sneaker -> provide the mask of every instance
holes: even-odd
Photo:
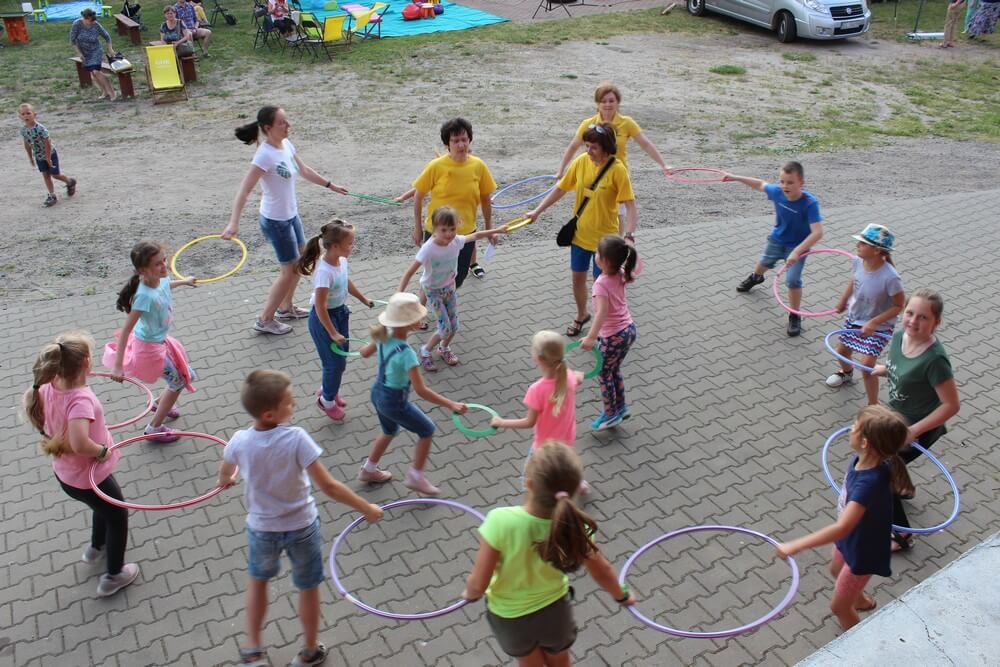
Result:
[[[838,371],[828,377],[825,382],[828,387],[838,387],[845,384],[851,383],[853,380],[853,373],[850,371],[846,372],[842,371]]]
[[[577,494],[581,496],[589,495],[591,493],[592,489],[591,485],[585,480],[582,480],[579,485],[577,490]]]
[[[324,644],[318,643],[317,648],[309,652],[305,649],[301,650],[291,664],[291,667],[306,667],[320,665],[324,662],[327,656],[327,650]]]
[[[107,597],[112,595],[131,584],[139,576],[139,567],[134,563],[126,563],[118,574],[114,575],[104,574],[101,576],[97,590],[98,597]]]
[[[67,185],[66,184],[67,195],[71,197],[75,194],[77,182],[77,180],[71,178]]]
[[[374,471],[367,471],[363,465],[358,475],[359,480],[367,483],[378,484],[385,483],[392,479],[392,473],[381,469],[377,467]]]
[[[479,279],[483,279],[486,273],[483,267],[477,263],[470,266],[470,271],[474,277]]]
[[[264,321],[257,319],[253,327],[256,331],[269,334],[277,335],[281,335],[289,333],[292,331],[292,327],[276,320]]]
[[[436,496],[440,494],[440,489],[432,484],[420,473],[419,478],[411,468],[407,473],[403,484],[410,489],[426,495]]]
[[[755,286],[763,283],[765,279],[764,276],[756,273],[752,273],[738,285],[736,289],[739,292],[748,292]]]
[[[316,403],[319,408],[323,412],[332,420],[341,424],[344,421],[346,414],[342,407],[337,405],[336,401],[330,406],[328,407],[323,404],[322,398],[320,395],[317,399]]]
[[[81,560],[85,563],[91,564],[97,562],[104,557],[106,552],[103,548],[99,549],[88,545],[88,546],[81,555]]]
[[[592,430],[603,430],[611,428],[620,424],[622,420],[622,418],[620,414],[609,416],[603,413],[591,423]]]
[[[631,414],[629,406],[627,404],[623,404],[622,408],[619,410],[618,415],[622,421],[630,418]]]
[[[171,407],[166,416],[172,420],[176,419],[180,417],[180,413],[176,407]],[[152,412],[155,414],[158,408],[158,402],[154,402],[152,408]]]
[[[786,332],[789,337],[796,337],[800,335],[802,331],[801,321],[801,317],[791,313],[789,316]]]
[[[262,649],[256,648],[242,648],[239,650],[240,662],[237,664],[247,667],[271,667],[271,664],[266,654]]]
[[[437,372],[438,369],[432,358],[430,354],[425,355],[421,352],[421,364],[424,370],[428,372]]]
[[[443,361],[450,366],[454,366],[459,363],[459,359],[450,348],[446,348],[440,345],[437,350]]]
[[[347,406],[347,404],[338,393],[334,398],[335,404],[342,408]],[[318,388],[315,396],[320,397],[322,393],[322,388]]]
[[[155,427],[150,424],[145,428],[144,432],[146,435],[163,434],[154,438],[150,438],[151,441],[159,443],[167,443],[174,442],[180,439],[180,436],[176,434],[176,432],[163,425]]]
[[[308,317],[310,311],[293,305],[291,309],[286,310],[280,308],[275,311],[275,318],[283,320],[294,319],[302,319]]]
[[[54,206],[57,202],[57,197],[53,194],[49,194],[46,198],[43,205],[46,207]]]

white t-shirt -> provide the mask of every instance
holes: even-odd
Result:
[[[247,525],[253,530],[269,532],[286,532],[302,529],[312,524],[318,514],[314,499],[311,494],[311,485],[306,468],[320,457],[322,450],[301,427],[279,426],[264,432],[253,428],[237,431],[223,450],[223,459],[228,463],[237,465],[244,484],[244,499],[248,510]]]
[[[459,255],[466,242],[466,236],[456,235],[452,242],[445,246],[438,245],[432,236],[425,242],[416,255],[416,260],[422,264],[423,272],[420,281],[421,286],[427,289],[440,289],[454,284],[457,273],[457,263]]]
[[[329,265],[322,257],[316,262],[312,278],[313,289],[322,288],[328,288],[326,305],[327,309],[336,308],[346,303],[348,295],[348,260],[342,257],[338,266]],[[310,299],[310,305],[316,305],[316,293],[314,290]]]
[[[296,152],[292,143],[284,138],[282,150],[277,149],[265,142],[259,145],[252,161],[253,165],[266,172],[260,179],[262,194],[260,213],[267,218],[279,221],[286,221],[298,215],[295,188],[295,178],[298,172],[298,167],[294,157]]]

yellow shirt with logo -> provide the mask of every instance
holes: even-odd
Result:
[[[424,228],[428,232],[432,231],[431,218],[434,211],[441,206],[451,206],[459,214],[461,221],[457,231],[462,235],[470,234],[476,231],[476,214],[482,198],[493,193],[497,186],[488,168],[480,158],[471,155],[463,162],[457,162],[448,154],[430,161],[412,185],[417,191],[430,194],[430,202],[427,207]]]
[[[643,131],[632,117],[616,113],[612,121],[615,130],[617,147],[616,158],[628,169],[626,147],[628,140],[638,135]],[[581,141],[585,132],[591,124],[599,124],[602,120],[599,112],[592,117],[585,119],[578,128],[576,138]]]
[[[586,194],[590,194],[590,200],[579,219],[573,244],[591,252],[596,251],[600,238],[608,234],[619,234],[618,203],[635,200],[628,172],[622,162],[616,159],[601,179],[595,191],[588,190],[600,170],[585,153],[574,159],[557,185],[559,189],[565,192],[575,191],[574,214]]]

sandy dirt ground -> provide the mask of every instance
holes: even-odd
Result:
[[[474,124],[473,150],[488,163],[500,185],[529,176],[553,172],[578,122],[593,112],[592,89],[602,79],[612,79],[624,89],[623,112],[635,117],[671,164],[706,165],[769,178],[792,156],[805,162],[808,186],[826,207],[860,205],[859,220],[838,220],[828,234],[829,244],[845,243],[864,224],[863,205],[885,199],[996,187],[1000,158],[997,144],[884,136],[877,147],[799,155],[772,152],[797,145],[801,135],[781,129],[781,116],[819,104],[849,113],[864,104],[880,120],[893,113],[901,95],[895,88],[860,82],[869,69],[890,62],[913,66],[932,58],[960,62],[971,54],[863,39],[837,44],[780,45],[764,31],[736,36],[646,35],[553,45],[477,45],[472,31],[469,46],[442,54],[423,46],[406,62],[377,66],[363,76],[332,74],[328,67],[304,67],[291,75],[267,65],[249,67],[257,73],[193,87],[192,101],[153,107],[147,97],[127,104],[84,103],[68,110],[38,109],[40,121],[49,126],[65,172],[79,179],[78,195],[69,200],[60,185],[58,206],[46,210],[41,176],[27,162],[11,116],[2,146],[6,166],[0,173],[5,235],[0,243],[0,309],[24,301],[117,290],[129,273],[128,250],[137,239],[157,239],[173,250],[198,235],[218,233],[227,221],[235,192],[254,151],[233,138],[232,130],[265,103],[281,104],[292,114],[292,140],[306,162],[331,179],[355,191],[383,195],[402,193],[440,146],[438,128],[443,119],[462,114]],[[770,213],[768,203],[741,185],[681,185],[667,182],[654,163],[632,143],[629,154],[642,227],[696,224],[702,220]],[[299,180],[299,207],[308,235],[334,214],[359,226],[356,259],[413,253],[411,208],[393,208],[336,195]],[[245,271],[267,274],[276,270],[273,255],[256,225],[258,196],[255,192],[243,213],[241,235],[251,250]],[[234,260],[233,247],[219,243],[191,251],[183,268],[200,275],[227,269]],[[535,225],[507,238],[506,243],[551,243],[558,225],[570,214],[569,196]],[[748,74],[733,78],[708,72],[720,62],[745,66]],[[783,50],[815,53],[817,60],[802,64],[782,59]],[[499,222],[514,215],[497,212]]]

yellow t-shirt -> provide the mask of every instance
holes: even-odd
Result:
[[[460,235],[470,234],[476,231],[476,213],[483,197],[493,193],[497,186],[488,168],[480,158],[470,155],[464,162],[458,163],[447,154],[431,161],[412,185],[417,191],[430,194],[430,202],[427,207],[424,228],[428,232],[432,231],[431,216],[436,209],[445,205],[453,207],[461,218],[461,224],[457,230]]]
[[[590,200],[578,222],[573,244],[591,252],[596,251],[600,238],[608,234],[619,234],[618,203],[635,200],[628,172],[622,162],[616,159],[601,179],[595,191],[587,191],[599,171],[586,153],[574,159],[557,185],[564,192],[575,191],[574,212],[578,209],[585,193],[590,193]]]
[[[632,117],[616,113],[612,121],[615,130],[617,146],[616,158],[628,168],[626,147],[628,140],[640,134],[642,130]],[[581,141],[585,132],[591,124],[598,124],[602,121],[599,113],[583,121],[578,128],[576,138]]]

